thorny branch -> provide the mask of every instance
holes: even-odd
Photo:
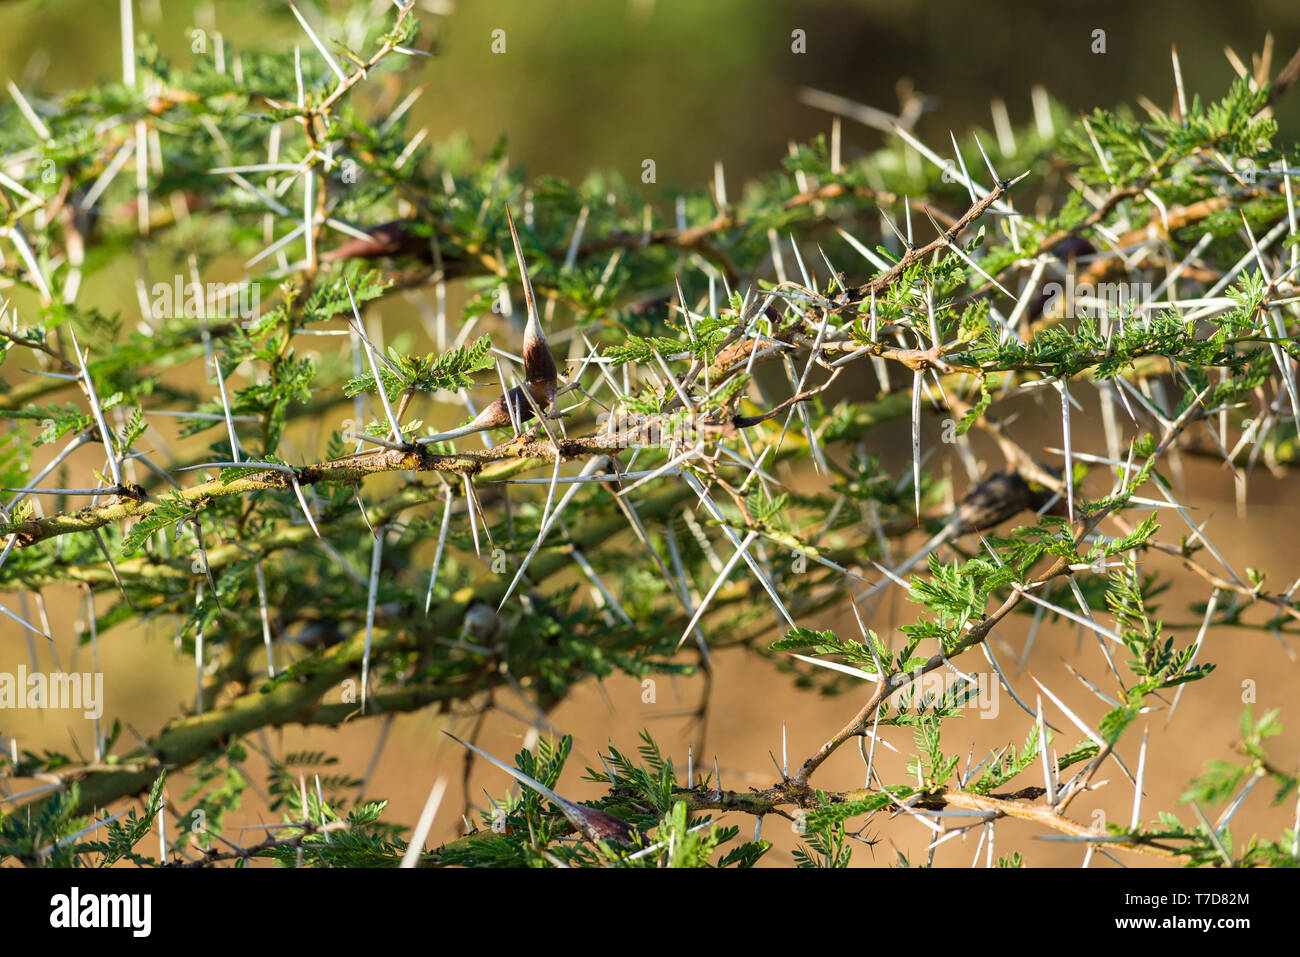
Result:
[[[282,98],[261,97],[274,108],[287,110],[301,126],[309,154],[294,175],[303,181],[305,261],[290,269],[305,280],[304,289],[283,293],[285,336],[268,361],[273,382],[283,369],[292,338],[308,331],[293,310],[293,299],[329,272],[331,263],[352,259],[409,258],[436,267],[413,282],[443,284],[449,278],[490,275],[513,283],[509,259],[515,258],[527,312],[522,361],[523,383],[512,387],[499,367],[501,395],[466,426],[450,432],[409,439],[402,426],[416,387],[407,381],[393,410],[382,366],[400,372],[367,337],[352,287],[344,280],[353,315],[348,327],[371,371],[371,386],[385,409],[384,436],[350,433],[364,441],[356,453],[298,467],[242,457],[218,358],[212,359],[213,346],[245,338],[241,324],[214,322],[157,330],[147,359],[161,366],[205,355],[215,364],[233,461],[211,466],[240,472],[177,490],[168,507],[183,505],[204,556],[202,574],[216,599],[218,584],[212,572],[256,560],[261,588],[261,560],[279,552],[291,552],[334,533],[369,531],[374,541],[366,626],[294,664],[291,678],[257,689],[247,672],[248,646],[232,651],[222,663],[218,681],[200,689],[199,701],[212,707],[207,712],[179,718],[112,767],[98,759],[44,775],[55,788],[77,781],[81,807],[92,808],[146,789],[162,767],[183,767],[210,753],[220,743],[261,728],[289,723],[336,724],[361,713],[352,703],[325,703],[326,692],[357,673],[366,676],[371,657],[402,654],[426,657],[453,648],[483,657],[451,678],[419,679],[384,688],[369,700],[373,710],[390,713],[431,706],[446,711],[507,685],[524,694],[495,649],[466,642],[471,608],[504,604],[526,572],[525,591],[583,558],[583,554],[630,527],[650,553],[678,609],[660,618],[646,635],[666,634],[767,596],[792,627],[794,616],[823,606],[839,587],[866,580],[856,570],[869,571],[869,549],[856,542],[842,547],[820,547],[777,525],[746,498],[749,486],[781,485],[764,468],[797,455],[807,455],[841,479],[854,478],[843,463],[823,460],[821,442],[856,442],[882,421],[912,414],[917,516],[920,526],[919,396],[933,383],[941,394],[928,400],[930,408],[955,412],[994,436],[1009,462],[1006,474],[1022,485],[1031,482],[1068,501],[1066,532],[1075,543],[1090,539],[1109,517],[1127,537],[1136,530],[1118,514],[1132,494],[1126,463],[1105,462],[1121,468],[1119,493],[1095,508],[1076,503],[1070,435],[1068,383],[1085,375],[1112,389],[1117,370],[1127,370],[1144,392],[1120,383],[1162,428],[1161,439],[1145,457],[1148,468],[1170,452],[1191,424],[1221,422],[1210,451],[1231,467],[1239,465],[1240,447],[1232,453],[1225,447],[1227,406],[1206,408],[1206,369],[1241,374],[1241,347],[1258,346],[1257,357],[1272,358],[1280,377],[1271,403],[1258,388],[1270,425],[1281,425],[1288,397],[1296,415],[1295,350],[1283,312],[1294,316],[1296,263],[1288,270],[1279,257],[1270,271],[1263,252],[1287,224],[1295,234],[1295,213],[1286,172],[1278,189],[1224,187],[1230,195],[1212,195],[1181,207],[1167,208],[1152,191],[1177,163],[1214,164],[1227,133],[1181,150],[1168,149],[1147,164],[1140,178],[1111,179],[1109,191],[1088,193],[1093,211],[1060,228],[1025,222],[1036,252],[1005,261],[989,275],[956,245],[962,236],[992,210],[1009,219],[1021,218],[1006,202],[1010,189],[1033,171],[1005,181],[988,164],[995,186],[981,197],[966,176],[971,203],[961,216],[949,216],[930,201],[916,202],[895,192],[845,180],[804,184],[777,204],[778,214],[812,210],[801,222],[810,229],[837,224],[845,218],[835,202],[854,212],[868,204],[899,205],[926,213],[941,233],[927,244],[913,245],[910,218],[901,257],[850,289],[822,252],[839,296],[821,292],[791,238],[804,282],[780,281],[756,293],[751,283],[739,309],[731,305],[703,315],[692,308],[678,283],[680,305],[672,305],[687,327],[683,353],[664,355],[651,339],[640,340],[652,359],[624,363],[622,388],[610,370],[618,365],[594,346],[563,383],[544,332],[534,281],[504,191],[484,196],[477,226],[500,206],[504,211],[513,251],[500,236],[461,234],[434,203],[411,202],[419,190],[389,168],[394,195],[405,200],[412,216],[360,230],[343,223],[350,240],[319,257],[315,242],[326,226],[337,229],[321,171],[333,164],[330,122],[350,91],[393,52],[409,53],[397,40],[414,6],[398,2],[395,24],[372,55],[345,74],[307,24],[298,18],[339,80],[329,93],[309,103],[300,86],[296,108]],[[1125,330],[1153,324],[1151,312],[1106,318],[1103,345],[1075,349],[1067,356],[1037,346],[1026,321],[1021,332],[1005,326],[1002,335],[984,336],[949,321],[955,305],[990,304],[1014,277],[1033,276],[1011,304],[1045,331],[1063,323],[1067,315],[1024,308],[1040,294],[1036,285],[1057,245],[1085,233],[1099,235],[1114,251],[1097,255],[1079,278],[1092,283],[1141,268],[1124,251],[1158,237],[1168,248],[1159,252],[1182,275],[1220,289],[1250,261],[1258,263],[1263,293],[1255,297],[1239,327],[1198,340],[1196,322],[1215,313],[1193,311],[1202,304],[1169,296],[1176,317],[1191,312],[1182,341],[1156,336],[1137,342],[1125,341]],[[1077,555],[1044,560],[1046,566],[1015,585],[997,608],[966,623],[962,638],[909,671],[880,668],[873,692],[850,721],[776,786],[746,793],[690,787],[672,793],[692,811],[738,811],[759,816],[789,807],[816,808],[823,796],[832,806],[887,794],[897,814],[954,808],[983,813],[983,823],[1013,816],[1077,838],[1096,839],[1098,835],[1063,816],[1071,801],[1090,787],[1092,777],[1105,760],[1119,760],[1112,742],[1100,747],[1084,771],[1058,794],[1051,776],[1047,788],[1025,788],[1010,794],[978,794],[963,788],[938,788],[910,794],[888,789],[822,793],[812,789],[810,777],[848,740],[865,736],[889,697],[987,640],[992,631],[1035,590],[1091,566]],[[463,481],[463,505],[478,551],[479,526],[491,535],[481,496],[493,495],[495,484],[544,468],[551,476],[536,543],[517,569],[515,582],[489,579],[456,590],[423,621],[398,613],[389,623],[377,618],[376,602],[382,550],[389,523],[404,512],[441,499],[446,507],[438,548],[441,556],[456,483],[444,481],[451,476]],[[0,330],[4,351],[26,347],[43,365],[38,378],[0,394],[0,410],[22,413],[35,398],[73,387],[83,390],[95,420],[78,432],[75,443],[99,443],[113,474],[114,484],[92,488],[92,505],[75,511],[15,517],[0,524],[0,568],[13,552],[78,533],[92,533],[107,556],[100,529],[149,519],[165,502],[117,471],[135,454],[107,429],[96,388],[123,371],[113,358],[85,359],[73,339],[74,363],[57,334],[23,335],[15,316],[12,333]],[[623,255],[630,260],[652,248],[699,255],[720,268],[724,284],[742,286],[749,264],[737,262],[738,238],[765,228],[763,222],[719,201],[716,215],[701,224],[653,229],[648,215],[642,230],[619,228],[585,240],[576,231],[567,247],[531,239],[544,261],[535,272],[548,323],[556,307],[574,304],[560,292],[560,278],[574,263],[612,252],[609,275]],[[995,390],[1003,397],[1014,387],[1052,385],[1060,392],[1065,440],[1064,469],[1045,468],[1007,436],[1001,426],[984,415]],[[148,556],[121,561],[69,562],[57,555],[51,562],[6,569],[0,587],[36,588],[70,580],[126,588],[143,583],[186,585],[200,576],[186,561]],[[633,478],[622,454],[637,447],[641,433],[596,429],[575,437],[567,436],[563,419],[582,420],[581,409],[589,404],[611,411],[650,401],[632,390],[634,380],[649,388],[658,422],[682,409],[698,413],[691,436],[671,440],[663,459]],[[701,600],[680,568],[671,573],[643,524],[650,519],[668,521],[693,499],[735,550],[724,567],[703,530],[691,527],[719,573],[713,588]],[[1271,237],[1260,241],[1243,213],[1248,252],[1229,273],[1203,262],[1176,261],[1173,248],[1174,232],[1209,222],[1226,211],[1255,200],[1274,204],[1255,224],[1273,227]],[[308,524],[273,523],[245,537],[222,537],[205,548],[200,515],[222,500],[249,500],[237,517],[237,531],[243,532],[261,492],[294,492]],[[1266,591],[1260,582],[1245,584],[1232,572],[1225,578],[1194,559],[1194,549],[1148,538],[1137,547],[1170,556],[1219,591],[1276,607],[1278,614],[1300,619],[1293,591]],[[19,254],[19,266],[4,264],[4,275],[36,287],[45,306],[53,302],[48,283],[17,222],[45,205],[34,197],[16,207],[8,194],[28,192],[21,186],[0,193],[5,215],[4,235]],[[584,473],[564,478],[596,485],[618,502],[619,514],[567,527],[560,516],[571,494],[555,499],[564,461],[585,460]],[[780,594],[766,555],[755,559],[748,550],[760,539],[786,546],[832,570],[815,578],[795,597]],[[851,363],[857,371],[875,367],[882,393],[873,400],[843,405],[833,420],[814,428],[806,412],[818,397],[827,395]],[[987,496],[1014,483],[983,482],[947,518],[935,543],[952,544],[957,535],[983,531],[1032,504],[1027,498],[993,503],[988,522],[969,521],[977,492]],[[210,852],[191,867],[253,857],[278,849],[300,847],[305,838],[328,828],[306,823],[303,833],[287,840],[272,838],[252,847]],[[786,366],[789,397],[773,399],[761,389],[726,394],[727,385],[752,375],[756,365]],[[314,515],[302,490],[351,485],[361,509],[331,510]],[[508,442],[479,451],[433,451],[432,444],[507,427],[513,434]],[[1149,391],[1172,366],[1171,381],[1187,385],[1186,396],[1194,396],[1178,415],[1161,412],[1162,402]],[[1187,859],[1192,855],[1136,834],[1107,841],[1107,846],[1170,859]],[[368,507],[360,497],[362,483],[375,475],[412,475],[398,490]],[[1300,73],[1300,52],[1252,108],[1251,119],[1261,116]],[[967,296],[937,268],[960,260],[989,281]],[[585,565],[609,627],[627,615],[594,571]],[[166,90],[156,95],[146,111],[154,116],[197,98],[183,90]],[[774,440],[758,427],[785,413],[787,428],[797,411],[805,426],[787,438],[785,427]],[[657,479],[679,477],[666,491],[631,502],[623,494]],[[912,396],[892,390],[885,362],[911,373]],[[694,322],[720,323],[725,315],[732,327],[719,341],[698,337]],[[66,169],[62,185],[44,213],[61,213],[73,186],[74,169]],[[120,130],[104,140],[101,165],[133,140]],[[767,443],[761,453],[744,457],[725,443],[738,438],[749,447],[751,435]],[[727,575],[743,559],[756,581],[726,586]],[[733,500],[739,523],[724,514],[711,497],[720,489]],[[146,190],[136,198],[143,230],[154,220]],[[907,527],[887,526],[875,518],[878,541],[901,536]],[[584,397],[574,409],[556,411],[556,398],[578,392]],[[1200,350],[1188,364],[1198,377],[1193,381],[1180,363],[1185,348]],[[263,443],[270,446],[271,413],[262,413],[260,424]],[[543,545],[556,522],[564,531],[564,543]],[[724,468],[743,468],[744,481],[730,481],[719,472]],[[946,302],[934,303],[932,286],[946,282]],[[20,499],[50,491],[35,486],[19,489]],[[432,473],[439,482],[426,487],[413,473]],[[218,683],[236,694],[216,704]],[[669,363],[689,361],[687,372],[675,376]],[[936,311],[943,313],[948,336],[940,335]],[[884,572],[896,582],[909,565]],[[1116,393],[1136,421],[1127,392]],[[436,558],[428,589],[432,597],[438,570]],[[596,397],[604,387],[611,393],[610,406]],[[674,565],[681,563],[675,543],[668,543]],[[539,712],[554,703],[539,692]],[[51,239],[44,252],[50,261],[58,243]],[[1073,271],[1075,246],[1069,257],[1056,253]],[[707,669],[707,647],[701,637],[698,645]],[[919,346],[908,348],[905,336],[915,336]],[[269,627],[265,627],[268,658],[272,647]],[[1050,794],[1047,805],[1033,804],[1043,794]],[[763,631],[759,628],[742,636],[744,642]],[[752,302],[765,298],[762,309],[750,309]],[[1284,196],[1287,221],[1277,206]],[[446,637],[464,624],[459,639]],[[1019,235],[1014,222],[1009,229],[1014,242]],[[514,518],[503,496],[512,531]],[[1207,449],[1197,438],[1191,449]],[[526,433],[521,423],[536,420]],[[192,200],[181,197],[187,213]],[[746,401],[758,411],[741,410]],[[972,401],[977,388],[982,404]],[[587,307],[572,309],[580,317]],[[1097,147],[1101,164],[1107,156]]]

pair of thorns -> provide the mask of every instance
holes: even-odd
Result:
[[[515,427],[539,414],[554,415],[559,382],[558,370],[540,322],[535,298],[513,218],[507,205],[506,212],[525,297],[527,316],[523,345],[525,383],[508,390],[486,407],[469,423],[451,431],[417,439],[416,444],[428,444],[451,440],[495,428]],[[377,386],[383,389],[378,370],[371,362]],[[400,430],[394,420],[394,440],[401,442]],[[359,438],[374,441],[373,436],[348,433]]]

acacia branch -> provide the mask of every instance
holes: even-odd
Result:
[[[925,674],[944,666],[952,659],[984,641],[996,625],[1021,603],[1025,592],[1071,572],[1072,559],[1057,558],[1046,571],[1034,578],[1026,585],[1014,588],[1001,606],[979,621],[968,625],[968,634],[947,651],[931,656],[924,665],[910,672],[896,672],[882,677],[874,692],[856,715],[803,763],[791,779],[792,786],[806,789],[810,777],[831,755],[848,740],[866,733],[872,717],[889,694],[916,681]],[[1205,414],[1197,412],[1204,392],[1166,429],[1161,441],[1149,456],[1149,461],[1156,461],[1191,423]],[[1075,542],[1093,532],[1105,517],[1121,507],[1123,500],[1118,498],[1084,520],[1076,533],[1072,528]]]

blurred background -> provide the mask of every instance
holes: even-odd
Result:
[[[506,135],[511,162],[532,177],[549,174],[580,180],[591,169],[610,169],[636,181],[644,158],[655,158],[660,188],[701,186],[721,161],[732,183],[776,169],[790,142],[830,131],[829,115],[800,103],[799,90],[812,87],[895,112],[901,90],[913,88],[934,99],[917,132],[927,142],[947,142],[948,131],[990,126],[990,98],[1003,98],[1016,124],[1031,120],[1031,87],[1039,85],[1074,112],[1147,98],[1165,107],[1175,96],[1169,48],[1177,44],[1189,95],[1221,96],[1235,75],[1223,52],[1230,45],[1246,63],[1274,36],[1274,73],[1300,43],[1300,5],[1291,0],[1228,4],[1212,0],[1030,4],[1001,0],[964,5],[908,0],[869,3],[753,0],[475,0],[428,0],[420,45],[436,48],[417,76],[426,89],[409,124],[438,140],[464,130],[480,153]],[[700,679],[660,680],[657,701],[648,705],[630,678],[587,684],[551,717],[556,729],[576,735],[575,751],[559,790],[579,799],[596,793],[580,777],[609,739],[629,752],[647,726],[684,769],[687,743],[705,742],[695,768],[720,764],[724,787],[770,785],[785,726],[792,763],[811,752],[859,708],[853,697],[828,698],[799,689],[766,658],[734,651],[720,656],[704,730],[689,717],[703,692]],[[1151,721],[1154,764],[1148,771],[1148,807],[1171,808],[1205,758],[1229,758],[1246,690],[1257,695],[1256,711],[1291,704],[1275,753],[1294,756],[1300,748],[1300,675],[1293,652],[1267,632],[1220,629],[1203,655],[1221,668],[1187,692],[1171,725],[1160,714]],[[0,0],[0,72],[33,97],[120,76],[118,5],[104,0]],[[1205,519],[1230,564],[1265,568],[1276,582],[1296,580],[1300,559],[1288,534],[1295,528],[1295,481],[1259,470],[1251,478],[1249,512],[1235,514],[1232,476],[1209,460],[1186,461],[1178,496]],[[478,767],[467,795],[460,787],[461,757],[438,731],[445,720],[423,712],[394,720],[365,796],[391,799],[390,820],[413,824],[436,776],[452,774],[452,786],[429,841],[440,842],[463,830],[457,816],[464,800],[480,807],[507,786],[501,774]],[[170,633],[118,627],[100,644],[109,711],[147,736],[192,702],[192,662],[173,653]],[[135,25],[176,62],[189,57],[194,29],[220,33],[228,50],[307,42],[285,3],[138,0]],[[337,730],[285,728],[260,739],[273,752],[325,749],[340,758],[339,769],[359,776],[376,751],[379,721],[364,721]],[[1043,626],[1025,667],[1050,687],[1081,691],[1061,662],[1065,657],[1092,674],[1102,667],[1094,639],[1069,626]],[[948,749],[977,755],[1024,738],[1025,718],[1004,694],[999,717],[984,721],[974,710],[944,731]],[[88,724],[58,714],[0,713],[0,736],[18,735],[24,747],[67,748],[89,741]],[[998,854],[1020,850],[1032,864],[1078,865],[1078,847],[1037,840],[1034,828],[1000,823]],[[1177,574],[1159,609],[1180,643],[1192,641],[1199,621],[1188,605],[1206,597],[1202,582]],[[855,864],[892,865],[896,850],[921,861],[930,833],[913,822],[898,822],[875,849],[856,848]],[[489,716],[479,744],[504,758],[532,741],[526,721],[496,711]],[[1132,785],[1113,774],[1111,783],[1073,806],[1082,821],[1099,812],[1127,819]],[[1255,795],[1233,829],[1276,836],[1290,824],[1290,811]],[[821,772],[823,787],[860,787],[862,768],[855,749],[844,748]],[[796,838],[788,822],[771,820],[763,834],[777,843],[765,864],[789,865]],[[877,607],[870,625],[882,633],[912,618],[912,606],[897,594]],[[1019,660],[1030,619],[1021,615],[995,633],[998,652]],[[1300,97],[1293,92],[1277,110],[1282,142],[1300,140]],[[845,123],[845,159],[882,146],[879,132]],[[25,656],[15,627],[0,622],[0,669],[12,671]],[[1076,448],[1099,448],[1095,396],[1088,395],[1087,416],[1074,419]],[[128,280],[99,287],[104,311],[135,309]],[[1026,423],[1038,416],[1045,446],[1059,436],[1059,418],[1025,400]],[[974,839],[946,843],[935,863],[969,866]],[[70,634],[78,610],[70,599],[51,608],[55,634]],[[276,819],[251,791],[240,824]],[[906,447],[906,422],[880,432],[880,448]],[[809,626],[853,629],[852,618],[830,613]],[[1071,693],[1085,720],[1100,716],[1099,702]],[[505,30],[506,54],[491,53],[493,30]],[[807,53],[791,52],[794,30],[805,31]],[[1095,30],[1105,30],[1106,53],[1094,53]],[[881,753],[885,768],[902,773],[895,754]],[[179,800],[185,781],[178,774],[168,792]],[[1151,861],[1126,854],[1125,863],[1139,867]],[[375,5],[332,3],[333,10]],[[748,835],[752,820],[734,820]]]
[[[751,0],[504,0],[435,0],[423,5],[424,43],[436,33],[436,52],[418,78],[429,90],[416,105],[411,129],[428,125],[433,140],[464,130],[483,151],[505,134],[512,159],[530,172],[579,179],[592,168],[617,169],[633,180],[644,156],[656,157],[660,185],[702,184],[720,159],[731,176],[747,178],[773,169],[791,139],[802,141],[829,128],[827,115],[797,102],[800,87],[815,87],[888,110],[897,110],[899,81],[907,81],[937,101],[919,129],[930,139],[975,124],[990,126],[989,98],[1003,97],[1016,124],[1030,120],[1030,87],[1039,83],[1073,111],[1113,105],[1144,95],[1162,106],[1173,102],[1170,44],[1179,49],[1189,93],[1219,97],[1235,75],[1222,51],[1230,45],[1247,65],[1272,31],[1280,66],[1300,43],[1300,5],[1288,0],[1229,4],[1208,0],[1026,4],[1009,0],[962,4],[917,0],[854,2]],[[120,75],[118,7],[107,0],[6,0],[0,3],[0,71],[23,86],[60,90]],[[179,63],[189,56],[193,29],[221,32],[229,49],[307,42],[284,2],[138,0],[137,29],[154,37],[161,51]],[[845,124],[846,149],[880,146],[879,134]],[[1284,132],[1296,133],[1300,103],[1288,98],[1278,112]],[[506,31],[506,55],[491,53],[493,30]],[[807,53],[791,53],[793,30],[805,30]],[[1106,54],[1092,54],[1094,30],[1106,31]],[[334,2],[330,8],[362,10],[374,4]]]

